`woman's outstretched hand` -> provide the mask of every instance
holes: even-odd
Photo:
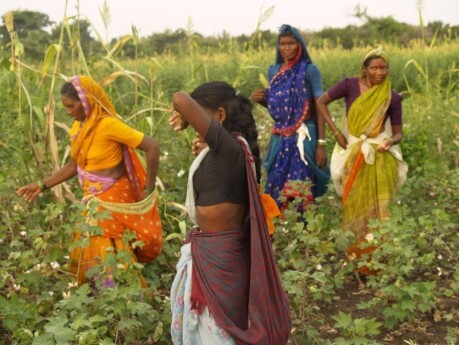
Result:
[[[24,196],[25,201],[30,202],[32,202],[42,191],[36,182],[32,182],[20,188],[16,191],[16,195],[20,197]]]
[[[180,131],[186,129],[188,126],[188,122],[186,122],[178,111],[176,111],[173,107],[169,110],[171,114],[168,121],[169,125],[172,127],[174,131]]]

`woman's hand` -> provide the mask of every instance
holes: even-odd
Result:
[[[170,110],[171,114],[168,121],[169,125],[172,127],[174,131],[180,131],[186,129],[188,126],[188,122],[184,120],[180,113],[177,111],[172,107]]]
[[[36,182],[32,182],[20,188],[16,191],[16,195],[20,197],[24,196],[25,201],[29,202],[29,203],[33,201],[42,191]]]
[[[266,94],[266,89],[258,89],[254,91],[253,91],[251,95],[251,100],[265,107],[267,107]]]
[[[140,198],[142,198],[139,200],[143,200],[145,199],[151,194],[155,191],[154,190],[152,191],[143,190],[140,194]]]
[[[344,149],[347,149],[347,140],[344,135],[341,132],[336,135],[336,140],[339,145]]]
[[[194,157],[198,156],[201,151],[209,145],[202,139],[202,137],[198,134],[200,133],[196,133],[196,137],[193,139],[192,144],[192,153]]]
[[[251,95],[251,97],[252,101],[259,103],[265,100],[266,98],[266,93],[265,89],[258,89],[254,91],[253,91]]]
[[[316,163],[320,169],[325,169],[327,165],[327,153],[326,146],[318,145],[316,151]]]
[[[383,153],[381,152],[385,152],[389,150],[393,144],[393,139],[388,137],[386,137],[383,141],[382,143],[377,146],[377,151]]]

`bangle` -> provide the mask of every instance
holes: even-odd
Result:
[[[384,140],[385,142],[386,140],[389,141],[390,145],[392,146],[394,144],[394,140],[390,137],[385,137]]]
[[[341,134],[341,133],[340,129],[337,129],[333,134],[335,137],[340,134]]]
[[[42,192],[47,189],[47,188],[44,182],[42,181],[44,180],[38,180],[36,183],[38,187]]]
[[[327,144],[326,140],[322,139],[319,139],[317,140],[318,146],[326,146],[326,142]]]
[[[149,194],[153,193],[155,189],[155,185],[153,188],[146,188],[145,186],[144,191],[145,192]]]

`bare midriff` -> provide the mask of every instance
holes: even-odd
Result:
[[[227,202],[209,206],[197,206],[196,208],[198,225],[201,231],[206,231],[215,232],[232,230],[241,226],[244,224],[248,207],[248,205],[228,203]]]
[[[88,171],[91,173],[97,175],[111,178],[116,180],[120,178],[125,175],[125,166],[123,160],[115,166],[114,167],[98,170]]]

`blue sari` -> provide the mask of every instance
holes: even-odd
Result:
[[[321,170],[316,164],[315,160],[318,136],[316,120],[305,120],[313,99],[311,91],[307,89],[306,74],[315,68],[310,61],[300,57],[297,62],[285,69],[278,72],[272,79],[266,91],[266,97],[269,112],[275,123],[272,130],[272,136],[264,163],[268,176],[265,188],[265,192],[271,195],[277,202],[280,207],[282,203],[278,198],[289,181],[299,180],[304,181],[310,181],[312,185],[311,190],[313,198],[324,194],[330,178],[329,169]],[[299,132],[305,134],[303,142],[299,143]],[[303,156],[299,148],[302,144]],[[280,65],[272,66],[279,69]]]

